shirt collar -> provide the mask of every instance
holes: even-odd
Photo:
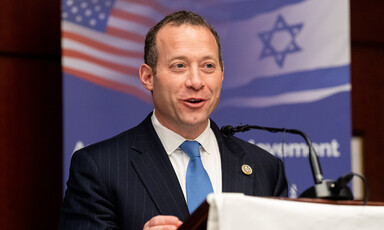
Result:
[[[186,139],[180,135],[167,128],[160,123],[157,118],[155,114],[155,109],[151,117],[151,120],[155,130],[168,155],[171,155],[174,151],[178,149],[179,147]],[[214,145],[213,141],[216,140],[213,132],[211,128],[210,127],[210,121],[209,119],[207,127],[195,140],[199,142],[204,149],[208,154],[214,151]]]

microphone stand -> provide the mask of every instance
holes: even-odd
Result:
[[[236,126],[235,128],[227,125],[222,127],[221,130],[225,136],[233,135],[238,132],[245,132],[254,129],[265,130],[274,133],[281,132],[285,132],[293,134],[297,134],[303,137],[307,144],[309,148],[309,159],[313,177],[315,185],[311,187],[302,193],[299,197],[304,198],[318,198],[334,200],[353,200],[353,196],[347,184],[353,177],[349,174],[340,178],[336,181],[329,180],[324,178],[318,157],[312,143],[305,133],[299,130],[293,129],[277,128],[265,127],[253,125]]]

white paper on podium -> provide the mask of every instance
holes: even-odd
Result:
[[[212,194],[208,196],[207,200],[210,206],[207,226],[207,230],[232,230],[236,229],[279,230],[339,230],[380,230],[384,229],[384,207],[380,206],[364,206],[342,205],[321,204],[282,200],[246,196],[242,194],[225,193],[223,194]]]

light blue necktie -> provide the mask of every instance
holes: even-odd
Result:
[[[189,212],[191,213],[205,200],[207,195],[213,192],[212,184],[206,171],[203,166],[200,155],[199,146],[200,144],[196,141],[185,141],[179,146],[190,158],[187,170],[186,177],[186,187],[187,201]]]

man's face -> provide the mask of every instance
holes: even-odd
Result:
[[[218,54],[218,49],[215,38],[206,27],[186,25],[174,26],[167,25],[160,29],[157,35],[156,44],[158,53],[157,72],[156,76],[149,77],[147,82],[142,84],[148,89],[152,90],[157,119],[166,127],[187,138],[194,138],[202,132],[206,128],[208,121],[210,115],[218,105],[223,78],[223,72],[220,66]]]

